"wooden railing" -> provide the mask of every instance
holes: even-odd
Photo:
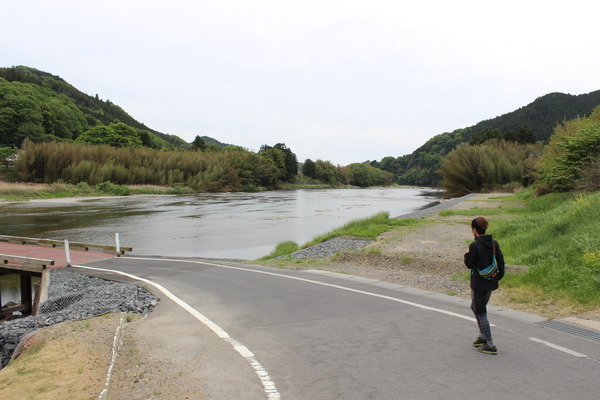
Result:
[[[0,235],[0,242],[10,243],[10,244],[33,245],[45,247],[60,248],[65,247],[65,241],[49,239],[44,239],[23,237]],[[69,242],[69,246],[71,250],[83,250],[81,251],[98,250],[107,253],[113,254],[118,253],[123,256],[127,251],[131,252],[133,247],[127,247],[119,246],[117,250],[117,245],[106,245],[76,242]]]
[[[49,280],[48,268],[54,265],[54,260],[0,254],[0,275],[12,274],[16,274],[20,275],[21,285],[21,304],[8,308],[0,309],[0,314],[5,315],[10,315],[16,311],[20,311],[24,314],[37,314],[37,305],[47,299]],[[35,296],[32,296],[32,276],[41,277],[41,282],[35,291]],[[0,296],[0,305],[2,304],[2,300]]]

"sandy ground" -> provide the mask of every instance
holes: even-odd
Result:
[[[53,400],[57,399],[68,400],[98,399],[101,392],[105,388],[109,362],[116,329],[120,323],[120,313],[85,320],[59,324],[36,331],[23,342],[23,353],[4,369],[0,370],[0,399],[6,400],[39,399]]]

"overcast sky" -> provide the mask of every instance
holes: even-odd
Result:
[[[340,165],[411,153],[434,135],[473,125],[519,108],[550,92],[581,94],[600,89],[597,1],[508,0],[495,2],[458,0],[364,1],[163,0],[71,0],[0,0],[0,66],[26,65],[57,75],[87,94],[110,100],[148,127],[192,141],[197,134],[257,151],[262,144],[286,143],[302,162],[307,158],[328,160]]]

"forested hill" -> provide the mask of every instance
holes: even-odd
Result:
[[[404,184],[432,186],[437,184],[441,178],[436,172],[440,167],[441,159],[448,154],[461,143],[472,141],[479,136],[507,138],[517,141],[534,137],[535,140],[547,142],[558,124],[579,117],[583,117],[590,114],[594,108],[600,105],[600,90],[586,94],[578,95],[572,95],[560,93],[551,93],[538,98],[533,102],[514,111],[489,120],[485,120],[473,126],[443,133],[432,138],[411,154],[398,157],[386,157],[380,161],[371,162],[373,165],[394,174],[398,183]]]
[[[156,147],[161,147],[167,143],[171,147],[189,147],[189,144],[177,136],[158,132],[137,121],[118,106],[107,100],[103,100],[83,93],[59,77],[30,67],[19,66],[7,68],[0,68],[0,145],[18,145],[27,137],[34,141],[43,140],[73,140],[92,127],[121,123],[145,133]]]

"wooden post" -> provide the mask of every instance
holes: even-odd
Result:
[[[39,292],[37,298],[39,303],[45,302],[48,298],[48,293],[50,282],[50,270],[43,270],[41,275],[41,279],[39,287]],[[37,304],[33,310],[32,315],[38,315],[38,309]]]
[[[40,301],[40,291],[41,287],[39,282],[35,282],[37,283],[33,283],[33,302],[32,311],[31,315],[37,315],[38,313],[38,309]]]

